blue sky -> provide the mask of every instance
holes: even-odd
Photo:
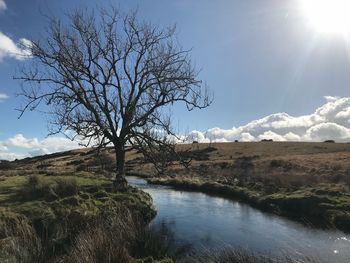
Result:
[[[177,24],[179,42],[186,48],[193,48],[192,57],[198,67],[202,69],[200,76],[210,87],[214,94],[214,103],[207,109],[186,114],[184,108],[176,107],[174,111],[174,122],[179,125],[180,130],[195,131],[192,135],[197,137],[199,131],[207,140],[205,131],[211,131],[215,126],[221,132],[236,129],[234,135],[228,137],[216,134],[221,140],[242,139],[242,133],[251,135],[257,140],[267,132],[272,132],[286,139],[288,127],[284,131],[270,129],[255,131],[246,128],[238,133],[237,129],[274,114],[281,118],[296,118],[316,114],[318,108],[329,107],[330,103],[336,104],[336,109],[346,113],[349,108],[349,102],[340,100],[349,96],[350,72],[350,42],[346,35],[336,35],[320,34],[311,26],[299,0],[219,0],[215,1],[209,0],[131,0],[125,1],[109,0],[99,3],[118,6],[125,11],[137,8],[140,19],[149,20],[161,26]],[[54,16],[63,17],[68,11],[81,6],[91,8],[96,8],[96,1],[86,0],[63,0],[57,1],[35,0],[0,0],[0,159],[18,155],[28,155],[32,151],[50,152],[64,149],[46,145],[43,141],[47,133],[46,118],[39,113],[28,112],[20,120],[15,109],[20,106],[22,100],[15,95],[20,90],[20,83],[12,79],[17,67],[24,63],[9,52],[9,39],[14,46],[23,38],[28,39],[39,38],[45,35],[46,16]],[[325,118],[321,121],[312,124],[333,123],[344,128],[338,137],[345,142],[349,128],[347,115],[339,121]],[[290,127],[290,132],[298,136],[299,140],[314,139],[305,136],[311,124],[302,134]],[[18,143],[9,143],[19,135],[23,137]],[[28,141],[38,140],[32,146],[24,147]],[[289,117],[277,114],[287,112]],[[327,132],[324,137],[335,136]]]

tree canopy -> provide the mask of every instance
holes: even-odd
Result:
[[[163,143],[156,134],[175,135],[171,125],[171,119],[167,109],[178,103],[184,103],[188,110],[210,106],[211,100],[207,88],[198,77],[198,72],[191,61],[190,50],[185,50],[179,45],[175,35],[175,27],[161,28],[150,23],[138,20],[136,12],[125,14],[113,8],[107,11],[103,9],[93,12],[84,9],[76,10],[68,16],[68,24],[56,19],[51,19],[45,36],[37,40],[32,40],[30,47],[31,59],[16,78],[23,81],[22,96],[26,99],[21,111],[34,110],[44,104],[50,117],[50,132],[55,133],[68,131],[81,138],[89,145],[93,143],[102,146],[112,144],[116,150],[117,166],[117,179],[122,180],[124,176],[125,150],[126,143],[137,144],[141,142]]]

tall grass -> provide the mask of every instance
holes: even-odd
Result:
[[[19,215],[8,213],[2,211],[0,215],[0,262],[19,262],[24,263],[41,262],[43,248],[39,238],[37,234],[34,229],[25,217]]]
[[[56,199],[59,197],[65,197],[75,195],[79,192],[79,187],[77,181],[73,178],[60,178],[55,181],[55,183],[50,184],[44,180],[43,180],[41,176],[35,175],[31,175],[23,185],[21,191],[19,192],[20,196],[23,200],[31,200],[35,199],[42,198],[50,200]]]
[[[169,233],[163,226],[161,231],[156,231],[155,228],[149,228],[145,224],[138,216],[121,203],[117,203],[113,200],[106,202],[100,211],[99,214],[85,222],[76,222],[76,220],[66,221],[66,219],[51,225],[51,232],[50,236],[44,235],[24,216],[13,214],[0,214],[0,262],[22,263],[42,263],[46,262],[63,263],[122,263],[135,262],[136,259],[148,258],[148,262],[153,262],[153,259],[164,259],[170,254],[168,250],[170,246],[168,241]],[[26,192],[36,193],[33,189],[41,189],[41,184],[40,180],[30,178],[24,186]],[[60,186],[61,188],[65,183]]]
[[[61,178],[56,180],[56,184],[54,188],[54,192],[60,197],[65,197],[75,195],[78,193],[79,189],[78,183],[77,183],[76,179],[72,178],[64,178],[66,179]]]
[[[141,262],[153,262],[167,258],[179,259],[183,262],[216,263],[311,263],[316,261],[303,258],[282,257],[278,258],[267,255],[263,255],[243,250],[228,248],[221,250],[209,250],[198,256],[189,256],[184,259],[182,252],[189,252],[176,245],[174,234],[164,221],[149,227],[129,209],[121,203],[110,200],[101,208],[99,213],[96,217],[87,219],[83,222],[72,219],[68,222],[63,220],[60,225],[51,227],[60,232],[44,238],[25,216],[4,211],[0,211],[0,262],[27,263],[33,262],[38,263],[50,262],[57,263],[126,263],[133,262],[137,259]],[[29,177],[27,181],[23,186],[22,192],[32,197],[44,196],[52,190],[58,198],[78,194],[78,186],[74,180],[58,180],[54,186],[44,183],[40,177]],[[64,237],[59,240],[66,243],[56,245],[54,240],[56,236]]]
[[[154,225],[146,227],[142,227],[138,229],[135,241],[132,248],[132,254],[138,258],[142,258],[151,257],[158,260],[162,259],[165,257],[176,257],[176,246],[175,242],[174,233],[170,227],[164,222],[160,222]]]
[[[100,216],[81,231],[71,241],[71,245],[68,251],[63,255],[58,255],[45,253],[48,249],[46,244],[39,239],[34,230],[24,217],[13,217],[8,220],[0,220],[0,262],[42,263],[46,262],[61,263],[115,263],[148,262],[152,263],[167,258],[168,260],[158,262],[172,262],[171,257],[177,262],[210,263],[315,263],[319,262],[307,258],[286,256],[280,257],[256,253],[250,251],[228,247],[221,250],[217,250],[209,249],[199,255],[185,257],[176,255],[176,247],[174,237],[172,232],[164,223],[151,227],[146,227],[138,222],[130,211],[121,205],[117,206],[105,206]]]
[[[53,199],[57,198],[57,196],[53,190],[52,186],[43,180],[41,176],[35,175],[30,175],[25,182],[19,192],[19,197],[25,201],[38,199],[42,198]]]
[[[131,262],[132,258],[129,253],[129,249],[135,237],[135,232],[137,226],[130,211],[120,206],[107,206],[101,214],[100,217],[93,222],[73,240],[72,248],[70,253],[57,262],[77,263],[117,262]]]

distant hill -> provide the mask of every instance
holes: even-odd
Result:
[[[335,176],[340,177],[350,174],[350,144],[346,143],[321,143],[299,142],[235,142],[231,143],[193,144],[177,145],[179,150],[190,149],[193,154],[192,166],[194,169],[206,167],[211,171],[228,174],[233,166],[243,162],[248,162],[253,165],[255,173],[273,172],[276,175],[296,174],[300,175],[311,176],[311,175],[330,179]],[[57,153],[18,160],[10,162],[4,161],[0,162],[0,173],[17,173],[21,174],[42,173],[68,173],[76,171],[86,171],[97,172],[102,170],[110,173],[114,171],[115,160],[114,149],[110,148],[103,149],[99,152],[90,148],[85,148],[71,151]],[[131,148],[128,147],[126,157],[127,171],[132,173],[151,174],[154,172],[151,165],[144,162],[142,154]],[[181,173],[181,168],[175,163],[171,169],[175,173]],[[212,151],[204,151],[210,147]]]

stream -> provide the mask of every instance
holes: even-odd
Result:
[[[256,209],[244,203],[219,197],[215,197],[204,193],[176,190],[170,187],[148,184],[146,180],[133,176],[128,176],[127,180],[131,185],[141,188],[152,196],[157,211],[157,215],[151,224],[164,223],[173,231],[176,245],[181,246],[190,245],[194,251],[201,251],[205,249],[229,247],[241,248],[279,256],[284,255],[303,255],[321,262],[350,263],[350,235],[337,230],[327,230],[308,227],[304,224],[290,220],[286,218]]]

